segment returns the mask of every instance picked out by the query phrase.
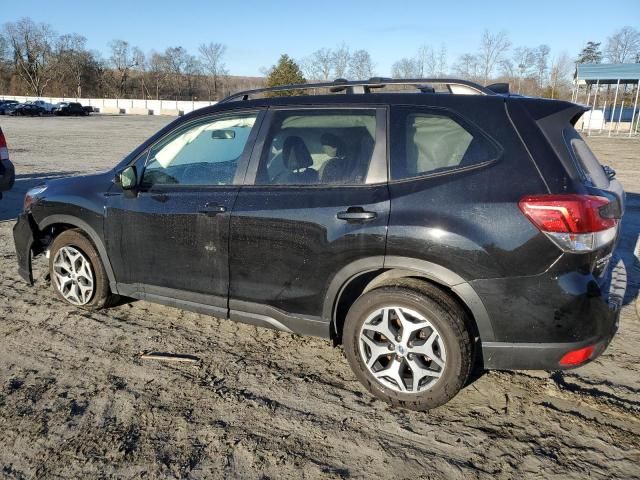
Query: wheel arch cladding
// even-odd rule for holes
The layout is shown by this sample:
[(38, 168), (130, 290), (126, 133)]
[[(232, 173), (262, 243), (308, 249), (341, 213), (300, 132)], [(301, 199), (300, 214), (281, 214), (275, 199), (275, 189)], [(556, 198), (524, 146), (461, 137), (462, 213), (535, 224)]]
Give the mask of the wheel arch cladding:
[(471, 285), (454, 272), (436, 264), (417, 259), (401, 257), (386, 257), (383, 268), (380, 267), (380, 259), (376, 257), (372, 259), (358, 260), (340, 270), (333, 278), (327, 290), (323, 310), (323, 318), (330, 323), (330, 333), (335, 343), (339, 342), (348, 307), (358, 296), (377, 287), (396, 280), (406, 278), (416, 278), (433, 284), (443, 289), (453, 296), (460, 304), (468, 310), (474, 322), (481, 341), (493, 341), (495, 337), (488, 313), (482, 301)]
[(69, 225), (80, 230), (87, 235), (95, 247), (106, 272), (112, 292), (117, 294), (116, 281), (106, 249), (103, 241), (93, 227), (83, 220), (73, 216), (67, 215), (60, 215), (56, 214), (47, 217), (40, 221), (38, 228), (42, 231), (47, 228), (56, 225)]

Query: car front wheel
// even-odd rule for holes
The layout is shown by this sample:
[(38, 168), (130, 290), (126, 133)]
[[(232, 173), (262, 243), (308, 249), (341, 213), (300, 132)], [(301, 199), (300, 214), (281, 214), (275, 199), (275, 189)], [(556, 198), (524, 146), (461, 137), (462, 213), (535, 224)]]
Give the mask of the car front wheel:
[(78, 229), (71, 229), (63, 232), (56, 237), (51, 245), (49, 259), (49, 267), (52, 286), (60, 298), (67, 303), (89, 309), (96, 310), (109, 305), (117, 298), (110, 293), (109, 284), (105, 269), (94, 246), (87, 236)]
[(454, 397), (467, 382), (473, 362), (472, 336), (469, 331), (469, 321), (466, 311), (450, 296), (436, 287), (417, 281), (377, 288), (363, 295), (355, 301), (348, 313), (343, 334), (343, 345), (346, 358), (357, 377), (373, 395), (391, 404), (414, 410), (427, 410), (440, 406)]

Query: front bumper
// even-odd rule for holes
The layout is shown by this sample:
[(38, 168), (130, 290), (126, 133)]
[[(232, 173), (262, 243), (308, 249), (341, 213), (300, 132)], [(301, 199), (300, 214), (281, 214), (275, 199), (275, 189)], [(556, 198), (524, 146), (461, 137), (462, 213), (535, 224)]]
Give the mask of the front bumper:
[(13, 228), (14, 241), (18, 264), (18, 272), (23, 279), (31, 285), (33, 284), (33, 277), (31, 260), (32, 258), (32, 250), (34, 242), (34, 231), (38, 230), (29, 214), (23, 213), (19, 215), (16, 223)]
[[(526, 322), (513, 318), (513, 322), (519, 325), (520, 330), (535, 334), (544, 335), (553, 339), (539, 343), (523, 341), (495, 341), (482, 343), (482, 351), (485, 369), (521, 370), (557, 370), (575, 367), (563, 367), (559, 365), (560, 360), (566, 353), (588, 346), (595, 346), (594, 351), (587, 361), (595, 359), (604, 352), (618, 329), (619, 319), (627, 282), (626, 269), (621, 259), (613, 258), (608, 280), (595, 292), (592, 285), (588, 285), (591, 291), (576, 296), (575, 304), (570, 306), (575, 310), (556, 308), (556, 317), (550, 319), (545, 329), (538, 323), (539, 318), (532, 317), (534, 326), (546, 331), (532, 332)], [(568, 336), (578, 337), (575, 341), (562, 340)], [(580, 332), (586, 334), (579, 337)], [(524, 317), (531, 313), (527, 311)]]

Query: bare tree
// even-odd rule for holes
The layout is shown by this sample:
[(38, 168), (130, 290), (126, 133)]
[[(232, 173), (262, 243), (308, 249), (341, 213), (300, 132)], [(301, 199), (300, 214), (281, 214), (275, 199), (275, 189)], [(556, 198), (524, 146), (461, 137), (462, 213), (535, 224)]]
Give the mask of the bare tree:
[(132, 54), (134, 66), (131, 68), (136, 72), (137, 78), (139, 82), (140, 88), (140, 97), (146, 99), (149, 95), (148, 89), (146, 85), (146, 78), (147, 64), (146, 57), (143, 51), (137, 47), (133, 47)]
[(551, 65), (549, 79), (549, 85), (551, 88), (551, 99), (556, 98), (560, 87), (568, 83), (568, 79), (573, 68), (573, 62), (567, 52), (563, 52), (553, 60)]
[(419, 63), (417, 62), (415, 58), (403, 58), (396, 62), (392, 66), (392, 76), (395, 78), (405, 79), (410, 78), (418, 78), (421, 76)]
[(505, 31), (493, 34), (485, 30), (481, 39), (479, 52), (477, 57), (480, 65), (480, 70), (482, 74), (483, 83), (487, 85), (493, 73), (495, 68), (505, 56), (511, 44)]
[(323, 80), (328, 80), (331, 78), (334, 64), (333, 53), (330, 48), (322, 48), (317, 50), (309, 57), (302, 62), (302, 69), (306, 78), (308, 79)]
[(218, 98), (218, 89), (220, 78), (226, 76), (228, 73), (223, 61), (227, 48), (225, 44), (211, 42), (207, 44), (201, 44), (199, 48), (200, 58), (203, 68), (210, 76), (213, 82), (213, 91), (211, 90), (209, 82), (207, 82), (209, 100), (212, 100), (212, 93), (214, 98)]
[(351, 55), (349, 49), (344, 42), (335, 49), (332, 53), (332, 60), (333, 72), (336, 78), (344, 78), (347, 72)]
[(543, 85), (548, 69), (548, 60), (550, 52), (551, 51), (549, 46), (544, 44), (537, 47), (534, 54), (535, 58), (536, 77), (539, 90), (542, 89), (544, 85)]
[(168, 68), (166, 59), (162, 54), (155, 52), (150, 52), (147, 70), (154, 87), (156, 100), (160, 99), (160, 91), (168, 74)]
[(454, 66), (454, 70), (456, 74), (462, 77), (467, 79), (476, 81), (481, 75), (481, 63), (479, 57), (475, 55), (467, 53), (460, 56), (457, 62)]
[(164, 55), (168, 72), (172, 80), (172, 85), (173, 89), (172, 96), (177, 99), (182, 96), (182, 80), (188, 59), (188, 53), (183, 47), (178, 46), (176, 47), (168, 47), (165, 51)]
[(436, 57), (432, 48), (427, 45), (422, 45), (418, 50), (415, 61), (417, 68), (418, 77), (434, 76), (437, 68), (437, 62)]
[(49, 25), (43, 23), (37, 24), (27, 17), (15, 22), (6, 23), (4, 28), (5, 34), (13, 51), (13, 57), (15, 62), (17, 74), (23, 79), (32, 93), (37, 96), (42, 96), (47, 85), (55, 77), (55, 58), (53, 48), (57, 35)]
[(9, 50), (10, 52), (9, 42), (3, 32), (0, 32), (0, 62), (4, 62), (8, 61), (9, 57)]
[(77, 98), (82, 97), (82, 86), (89, 69), (94, 68), (94, 55), (86, 49), (86, 38), (77, 34), (66, 34), (59, 37), (56, 50), (57, 64), (56, 70), (61, 84), (66, 84), (66, 78), (69, 78), (73, 84), (74, 93)]
[(447, 50), (446, 45), (442, 44), (436, 58), (436, 68), (434, 72), (436, 76), (440, 77), (444, 76), (447, 72), (448, 65), (447, 58)]
[(636, 29), (629, 26), (625, 26), (608, 38), (605, 45), (605, 58), (611, 63), (615, 63), (638, 62), (638, 57), (640, 54), (640, 32)]
[(532, 74), (533, 68), (535, 61), (535, 55), (532, 49), (522, 46), (515, 49), (510, 59), (503, 60), (501, 64), (504, 73), (511, 79), (517, 80), (517, 93), (521, 93), (522, 85), (522, 80)]
[(186, 54), (183, 73), (186, 84), (187, 96), (192, 100), (196, 99), (196, 95), (199, 79), (203, 71), (202, 63), (194, 55)]
[(352, 79), (368, 79), (374, 76), (374, 66), (369, 52), (361, 49), (354, 52), (350, 58), (349, 71), (348, 69), (349, 75)]
[(122, 97), (126, 96), (127, 88), (127, 83), (131, 70), (136, 64), (136, 58), (134, 57), (132, 49), (130, 45), (127, 41), (117, 39), (110, 42), (110, 46), (111, 54), (109, 60), (110, 65), (115, 69), (118, 75), (117, 84), (117, 93), (118, 97)]

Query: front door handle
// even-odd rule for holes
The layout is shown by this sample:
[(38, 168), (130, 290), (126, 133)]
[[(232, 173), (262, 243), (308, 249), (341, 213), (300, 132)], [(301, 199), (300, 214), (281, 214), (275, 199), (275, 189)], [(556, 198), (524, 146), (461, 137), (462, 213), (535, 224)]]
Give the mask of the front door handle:
[(204, 208), (198, 211), (199, 214), (211, 217), (215, 216), (222, 213), (226, 212), (226, 207), (222, 205), (206, 205)]
[(341, 220), (345, 220), (349, 222), (363, 222), (370, 221), (376, 218), (377, 214), (374, 212), (369, 211), (365, 211), (362, 207), (349, 207), (346, 211), (342, 211), (337, 213), (337, 218)]

